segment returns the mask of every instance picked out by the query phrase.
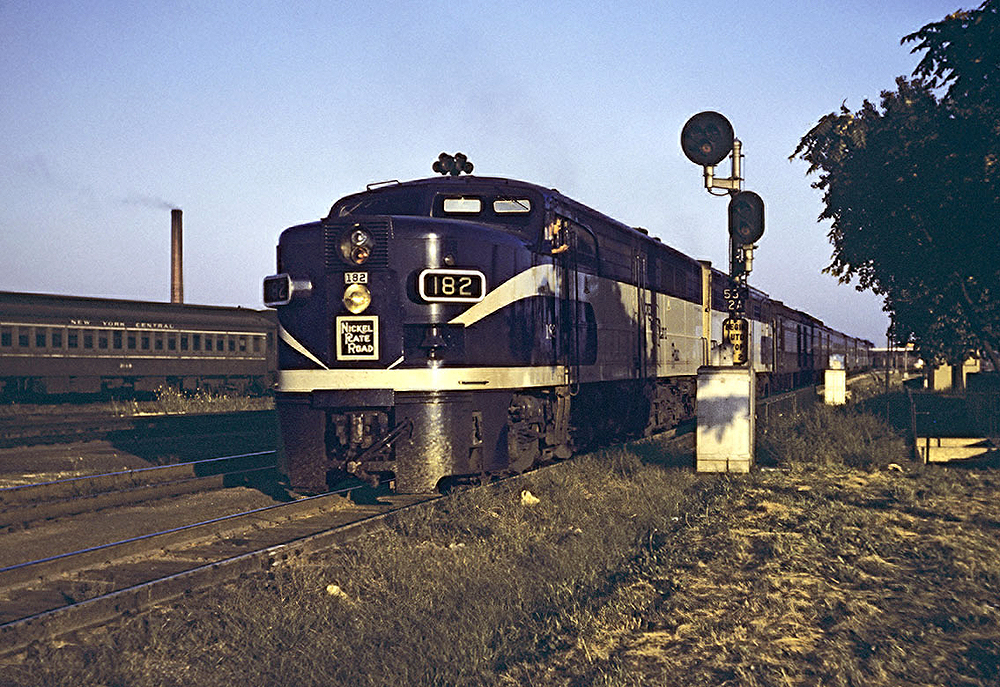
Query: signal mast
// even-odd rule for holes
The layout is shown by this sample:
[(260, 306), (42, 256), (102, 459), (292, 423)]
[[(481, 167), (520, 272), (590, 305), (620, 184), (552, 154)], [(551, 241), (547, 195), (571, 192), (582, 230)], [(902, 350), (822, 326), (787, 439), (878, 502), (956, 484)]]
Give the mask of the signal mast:
[[(729, 245), (729, 272), (731, 284), (725, 292), (729, 315), (723, 326), (724, 337), (732, 347), (734, 365), (749, 365), (749, 322), (747, 318), (746, 305), (749, 299), (748, 276), (752, 269), (753, 252), (764, 231), (764, 202), (755, 192), (740, 190), (743, 180), (741, 173), (742, 144), (734, 135), (733, 127), (726, 117), (714, 111), (706, 111), (695, 115), (686, 122), (681, 133), (681, 148), (689, 160), (703, 167), (705, 187), (711, 195), (729, 195), (728, 217)], [(715, 166), (731, 155), (731, 176), (727, 178), (716, 178)], [(724, 194), (714, 193), (712, 189), (724, 189)]]

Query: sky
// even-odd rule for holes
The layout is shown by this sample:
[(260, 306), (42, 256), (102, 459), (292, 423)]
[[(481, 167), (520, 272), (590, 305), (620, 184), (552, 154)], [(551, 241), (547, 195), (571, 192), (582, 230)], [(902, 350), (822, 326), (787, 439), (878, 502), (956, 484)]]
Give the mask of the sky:
[[(184, 210), (184, 302), (262, 308), (261, 279), (275, 271), (275, 245), (283, 228), (324, 217), (335, 200), (379, 180), (427, 178), (439, 152), (464, 152), (480, 175), (515, 178), (547, 186), (630, 225), (639, 226), (690, 256), (727, 268), (726, 198), (713, 197), (703, 188), (702, 171), (681, 154), (679, 134), (688, 117), (708, 109), (725, 114), (743, 145), (744, 189), (758, 192), (766, 204), (766, 230), (755, 256), (750, 284), (838, 329), (884, 345), (888, 321), (879, 298), (822, 273), (831, 260), (828, 223), (818, 222), (823, 200), (802, 160), (788, 160), (802, 136), (824, 115), (845, 104), (854, 111), (912, 72), (920, 58), (900, 38), (977, 0), (802, 0), (685, 2), (500, 1), (380, 2), (216, 0), (0, 0), (0, 290), (163, 301), (170, 300), (170, 208)], [(728, 176), (728, 161), (716, 173)]]

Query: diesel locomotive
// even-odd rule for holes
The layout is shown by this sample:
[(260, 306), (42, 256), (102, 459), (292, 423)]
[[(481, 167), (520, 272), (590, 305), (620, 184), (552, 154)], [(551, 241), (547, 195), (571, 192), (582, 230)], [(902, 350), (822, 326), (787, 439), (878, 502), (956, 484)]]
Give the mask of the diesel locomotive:
[[(378, 184), (336, 202), (325, 219), (285, 229), (278, 242), (276, 274), (264, 280), (264, 303), (277, 309), (279, 378), (276, 399), (284, 445), (281, 467), (293, 489), (321, 492), (333, 476), (347, 472), (368, 480), (393, 479), (399, 492), (428, 492), (440, 487), (442, 480), (525, 470), (536, 463), (568, 457), (575, 449), (611, 438), (649, 434), (670, 428), (695, 412), (695, 379), (700, 365), (724, 363), (723, 328), (730, 277), (669, 247), (643, 229), (627, 226), (551, 189), (511, 179), (453, 175), (420, 180)], [(774, 391), (811, 382), (831, 354), (841, 355), (850, 369), (867, 367), (871, 343), (830, 330), (820, 321), (751, 289), (746, 311), (750, 321), (751, 359), (761, 390)]]

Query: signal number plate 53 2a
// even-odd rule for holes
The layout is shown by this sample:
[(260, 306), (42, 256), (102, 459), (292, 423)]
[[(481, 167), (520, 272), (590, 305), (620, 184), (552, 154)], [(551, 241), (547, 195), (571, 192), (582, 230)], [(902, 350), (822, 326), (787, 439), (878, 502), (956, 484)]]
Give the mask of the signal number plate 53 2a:
[(486, 282), (485, 275), (477, 270), (449, 269), (435, 269), (424, 269), (419, 273), (417, 281), (419, 296), (426, 302), (480, 302), (486, 295)]

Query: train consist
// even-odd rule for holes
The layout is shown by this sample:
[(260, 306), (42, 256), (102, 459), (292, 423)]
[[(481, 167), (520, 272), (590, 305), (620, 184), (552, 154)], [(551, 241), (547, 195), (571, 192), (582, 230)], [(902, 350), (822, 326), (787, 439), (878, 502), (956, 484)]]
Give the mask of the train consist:
[(273, 388), (276, 370), (274, 312), (251, 309), (22, 293), (0, 292), (0, 400), (30, 400), (67, 394), (106, 395), (130, 395), (153, 391), (165, 385), (189, 391), (201, 389), (218, 392), (263, 392)]
[[(721, 325), (726, 317), (727, 275), (673, 249), (641, 229), (629, 227), (547, 188), (514, 180), (468, 175), (379, 184), (335, 202), (326, 219), (285, 229), (278, 244), (277, 274), (264, 280), (264, 301), (279, 312), (279, 381), (276, 399), (284, 440), (283, 469), (294, 489), (323, 491), (330, 476), (345, 471), (370, 480), (392, 478), (400, 492), (424, 492), (439, 488), (442, 479), (522, 470), (606, 438), (646, 434), (674, 426), (694, 413), (697, 367), (725, 362)], [(775, 391), (812, 382), (834, 354), (851, 370), (867, 367), (872, 343), (829, 329), (819, 320), (751, 289), (751, 357), (761, 391)]]

